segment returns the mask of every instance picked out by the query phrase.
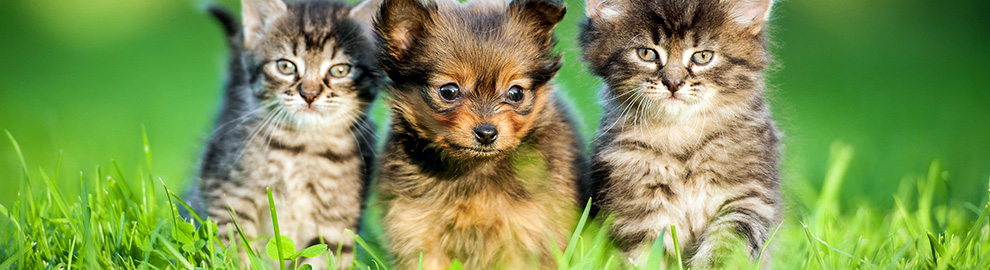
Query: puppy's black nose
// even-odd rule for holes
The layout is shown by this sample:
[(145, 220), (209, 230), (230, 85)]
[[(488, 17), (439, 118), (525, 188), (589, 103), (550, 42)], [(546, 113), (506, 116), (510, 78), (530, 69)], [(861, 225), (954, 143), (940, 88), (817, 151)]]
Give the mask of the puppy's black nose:
[(493, 143), (497, 138), (498, 132), (494, 125), (488, 123), (484, 123), (475, 127), (473, 131), (474, 131), (475, 137), (480, 144), (484, 145), (489, 145)]

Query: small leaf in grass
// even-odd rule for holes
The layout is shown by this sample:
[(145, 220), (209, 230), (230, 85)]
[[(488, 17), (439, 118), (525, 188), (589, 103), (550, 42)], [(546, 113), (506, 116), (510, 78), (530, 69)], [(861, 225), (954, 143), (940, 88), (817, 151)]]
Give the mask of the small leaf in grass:
[(148, 238), (136, 238), (135, 240), (135, 244), (140, 250), (145, 251), (149, 251), (153, 250), (149, 244), (149, 241), (150, 237)]
[[(288, 236), (281, 235), (279, 238), (281, 242), (282, 247), (281, 256), (281, 260), (290, 260), (295, 259), (296, 255), (295, 254), (295, 246), (292, 240)], [(278, 246), (276, 243), (276, 238), (272, 236), (266, 246), (266, 252), (269, 258), (273, 260), (279, 261)]]
[(462, 270), (463, 268), (461, 262), (457, 259), (456, 258), (452, 260), (451, 265), (451, 266), (446, 269), (450, 270)]
[(191, 224), (187, 222), (177, 220), (176, 225), (176, 234), (175, 236), (177, 241), (182, 244), (188, 244), (194, 242), (196, 238), (193, 238), (193, 234), (195, 231), (195, 227)]
[(319, 256), (326, 251), (328, 247), (327, 246), (326, 244), (318, 244), (309, 247), (300, 252), (300, 256), (311, 258)]
[(309, 264), (304, 264), (297, 269), (299, 270), (311, 270), (314, 268)]
[(200, 239), (182, 246), (182, 250), (186, 251), (188, 253), (193, 253), (201, 249), (205, 246), (205, 241), (201, 239)]

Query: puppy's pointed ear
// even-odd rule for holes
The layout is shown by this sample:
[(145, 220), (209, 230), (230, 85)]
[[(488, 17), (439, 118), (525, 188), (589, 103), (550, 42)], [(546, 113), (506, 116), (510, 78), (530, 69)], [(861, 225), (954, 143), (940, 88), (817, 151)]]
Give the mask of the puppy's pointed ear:
[(364, 26), (367, 33), (371, 33), (374, 28), (373, 23), (374, 19), (378, 12), (382, 2), (382, 0), (366, 0), (350, 9), (349, 17), (359, 22)]
[(607, 20), (620, 14), (621, 13), (618, 1), (620, 0), (585, 0), (585, 10), (587, 17), (593, 20), (597, 20), (602, 19)]
[(437, 12), (437, 4), (431, 0), (427, 3), (422, 3), (418, 0), (382, 0), (375, 23), (375, 28), (379, 41), (380, 46), (384, 47), (384, 53), (397, 60), (403, 59), (408, 51), (418, 43), (421, 38), (425, 35), (425, 31), (432, 22), (432, 18)]
[(509, 13), (518, 19), (522, 24), (530, 26), (530, 30), (534, 31), (544, 47), (552, 48), (553, 42), (553, 32), (555, 25), (561, 21), (566, 13), (566, 7), (564, 3), (559, 0), (515, 0), (509, 4)]
[(259, 41), (261, 32), (273, 19), (286, 13), (287, 9), (286, 4), (281, 0), (242, 0), (242, 8), (244, 39), (245, 47), (249, 48), (253, 48), (255, 44)]
[(759, 34), (763, 29), (766, 21), (770, 16), (773, 0), (732, 0), (728, 2), (730, 9), (730, 15), (732, 20), (746, 28), (749, 33), (753, 35)]

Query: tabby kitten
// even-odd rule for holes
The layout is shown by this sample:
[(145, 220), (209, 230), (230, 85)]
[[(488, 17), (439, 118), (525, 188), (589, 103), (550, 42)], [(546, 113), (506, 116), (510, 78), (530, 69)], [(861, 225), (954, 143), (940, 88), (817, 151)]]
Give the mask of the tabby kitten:
[(392, 114), (391, 132), (382, 155), (378, 186), (382, 196), (385, 235), (397, 269), (417, 269), (421, 256), (424, 269), (444, 269), (456, 258), (467, 269), (548, 269), (554, 267), (552, 245), (564, 247), (577, 219), (579, 188), (583, 165), (582, 144), (567, 109), (557, 97), (551, 80), (560, 67), (560, 56), (553, 52), (553, 29), (565, 14), (565, 6), (557, 0), (516, 0), (506, 5), (483, 0), (464, 4), (451, 1), (384, 0), (376, 25), (381, 53), (379, 61), (393, 82), (387, 90)]
[[(272, 188), (281, 232), (295, 240), (301, 248), (325, 242), (335, 250), (340, 244), (344, 254), (336, 254), (340, 269), (350, 266), (353, 256), (353, 239), (345, 233), (344, 229), (357, 230), (371, 173), (374, 141), (373, 126), (366, 114), (384, 78), (374, 59), (370, 33), (370, 22), (379, 2), (372, 0), (353, 8), (339, 2), (301, 2), (285, 3), (280, 0), (243, 0), (243, 34), (239, 36), (237, 22), (225, 22), (233, 53), (227, 87), (219, 120), (203, 158), (200, 190), (194, 190), (193, 200), (203, 199), (200, 213), (205, 213), (220, 225), (220, 236), (227, 236), (231, 220), (227, 206), (233, 207), (239, 227), (248, 239), (271, 236), (273, 231), (266, 188)], [(327, 257), (302, 262), (326, 269)], [(246, 263), (245, 252), (240, 258)], [(255, 242), (254, 247), (265, 247)]]
[[(585, 57), (593, 72), (604, 79), (603, 95), (605, 112), (594, 148), (594, 179), (603, 211), (616, 215), (610, 231), (615, 244), (636, 262), (656, 238), (671, 225), (676, 225), (678, 240), (685, 249), (690, 267), (697, 269), (719, 267), (737, 246), (744, 246), (746, 254), (756, 259), (772, 231), (781, 220), (778, 166), (780, 155), (779, 135), (764, 99), (763, 70), (771, 60), (766, 48), (764, 25), (772, 0), (586, 0), (587, 18), (580, 35)], [(663, 240), (666, 251), (673, 252), (671, 233), (667, 232)]]

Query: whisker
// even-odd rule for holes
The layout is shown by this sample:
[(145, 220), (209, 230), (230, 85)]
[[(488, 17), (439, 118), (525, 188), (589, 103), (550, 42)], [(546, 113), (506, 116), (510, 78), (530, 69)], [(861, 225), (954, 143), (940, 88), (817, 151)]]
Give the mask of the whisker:
[[(276, 117), (277, 121), (272, 121), (264, 134), (267, 138), (267, 144), (270, 145), (275, 133), (276, 129), (284, 129), (286, 122), (288, 114), (286, 109), (282, 108), (279, 113)], [(265, 149), (270, 150), (270, 147)]]
[[(244, 142), (244, 144), (250, 144), (258, 135), (266, 124), (272, 120), (281, 107), (276, 107), (276, 109), (271, 111), (264, 117), (262, 121), (258, 122), (253, 128), (253, 129), (248, 137)], [(245, 154), (246, 147), (240, 150), (238, 156), (234, 159), (234, 163), (238, 162), (241, 157)]]
[[(630, 109), (631, 111), (632, 104), (627, 104), (624, 102), (620, 104), (621, 108), (618, 115), (616, 115), (614, 121), (607, 127), (601, 130), (601, 132), (597, 135), (593, 141), (599, 141), (603, 135), (612, 131), (619, 122), (625, 122), (625, 116)], [(639, 90), (639, 88), (616, 95), (615, 100), (622, 96), (626, 95), (630, 95), (633, 100), (637, 99), (637, 93)]]
[(238, 122), (238, 124), (245, 122), (249, 120), (251, 116), (255, 116), (255, 114), (264, 110), (278, 103), (277, 101), (273, 101), (266, 104), (260, 105), (259, 107), (246, 112), (239, 116), (224, 123), (219, 124), (214, 130), (214, 133), (211, 134), (211, 138), (217, 132), (228, 125)]

